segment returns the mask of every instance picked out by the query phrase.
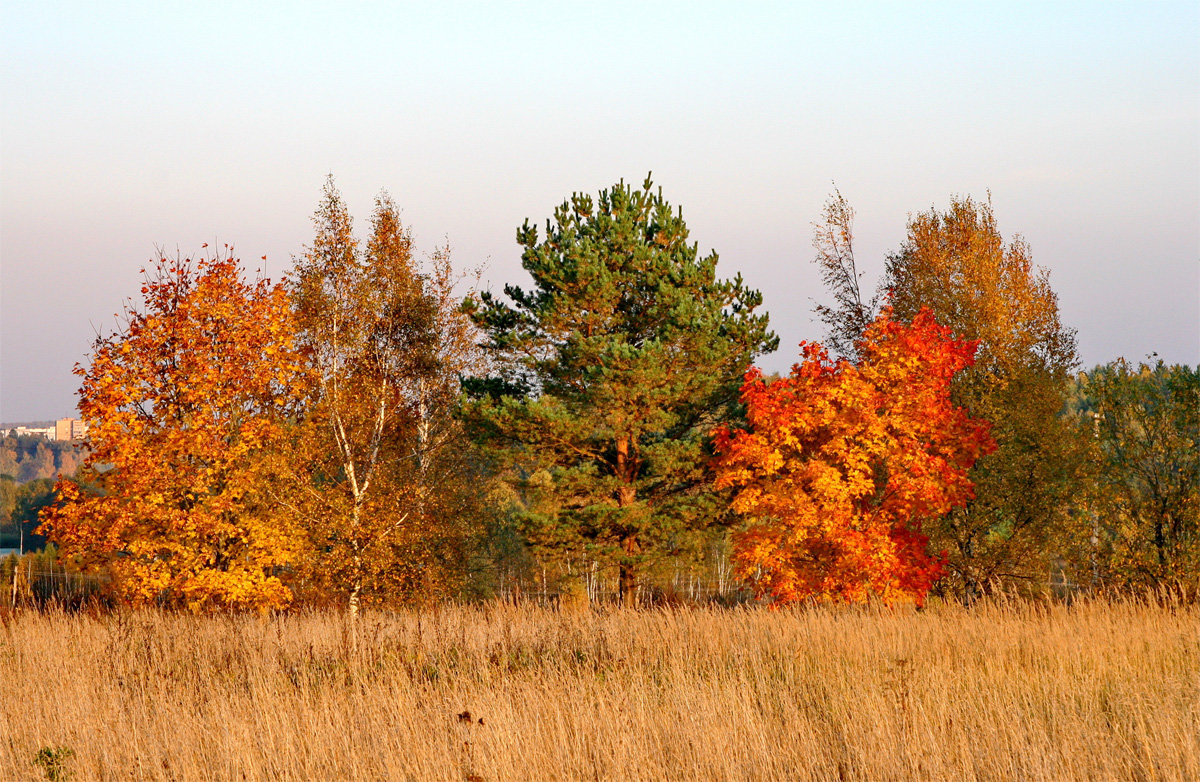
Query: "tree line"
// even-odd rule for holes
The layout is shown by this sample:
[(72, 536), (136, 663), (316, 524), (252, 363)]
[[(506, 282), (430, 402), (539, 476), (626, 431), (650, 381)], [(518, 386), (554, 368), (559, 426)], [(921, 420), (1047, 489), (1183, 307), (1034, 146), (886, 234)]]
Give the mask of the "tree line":
[(445, 246), (421, 262), (391, 197), (380, 194), (362, 238), (331, 178), (314, 215), (314, 235), (285, 281), (249, 280), (230, 249), (155, 261), (117, 331), (97, 340), (89, 365), (76, 367), (90, 450), (77, 480), (61, 480), (41, 526), (70, 568), (102, 573), (115, 600), (205, 610), (335, 603), (356, 615), (362, 605), (486, 596), (505, 578), (528, 581), (535, 571), (570, 595), (588, 569), (609, 573), (626, 604), (656, 567), (731, 554), (734, 575), (747, 593), (777, 604), (807, 600), (923, 600), (931, 593), (969, 601), (997, 587), (1130, 587), (1182, 582), (1194, 590), (1200, 557), (1200, 378), (1187, 366), (1110, 364), (1079, 375), (1074, 332), (1060, 322), (1056, 296), (1022, 239), (1003, 240), (989, 202), (963, 198), (914, 216), (872, 294), (855, 264), (851, 205), (836, 191), (814, 228), (815, 258), (832, 301), (816, 309), (828, 332), (823, 344), (805, 343), (789, 375), (768, 378), (752, 364), (778, 347), (759, 292), (717, 273), (718, 255), (700, 253), (681, 215), (647, 179), (640, 187), (621, 182), (595, 196), (575, 193), (540, 228), (528, 221), (516, 231), (532, 286), (465, 291)]
[(21, 550), (42, 548), (46, 538), (36, 534), (40, 510), (53, 500), (55, 479), (61, 475), (72, 476), (85, 458), (76, 443), (47, 440), (41, 437), (16, 434), (16, 430), (10, 430), (0, 440), (0, 547)]
[(16, 430), (11, 430), (0, 438), (0, 476), (7, 476), (20, 484), (41, 479), (52, 479), (61, 474), (73, 474), (83, 460), (83, 455), (75, 442), (47, 440), (41, 437), (16, 434)]

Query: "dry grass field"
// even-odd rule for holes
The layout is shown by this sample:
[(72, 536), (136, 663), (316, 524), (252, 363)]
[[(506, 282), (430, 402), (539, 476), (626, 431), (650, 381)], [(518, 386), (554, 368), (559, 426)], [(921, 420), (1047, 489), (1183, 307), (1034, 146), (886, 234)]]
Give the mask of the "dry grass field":
[[(995, 603), (964, 609), (945, 605), (921, 612), (878, 608), (797, 610), (693, 609), (572, 613), (503, 604), (364, 616), (357, 653), (351, 651), (340, 616), (326, 613), (202, 618), (143, 611), (101, 617), (21, 611), (5, 619), (0, 644), (4, 688), (0, 716), (0, 779), (151, 780), (771, 780), (1198, 780), (1200, 776), (1200, 614), (1194, 607), (1119, 602)], [(58, 766), (48, 756), (61, 747)]]

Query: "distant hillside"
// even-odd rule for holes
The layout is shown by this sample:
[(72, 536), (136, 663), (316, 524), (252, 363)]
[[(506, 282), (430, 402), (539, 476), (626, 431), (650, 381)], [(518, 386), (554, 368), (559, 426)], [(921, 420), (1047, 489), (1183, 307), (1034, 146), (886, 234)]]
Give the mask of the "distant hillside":
[(43, 478), (53, 478), (59, 474), (72, 475), (83, 461), (85, 453), (78, 443), (67, 441), (51, 441), (38, 437), (6, 435), (0, 439), (0, 475), (9, 475), (20, 484)]

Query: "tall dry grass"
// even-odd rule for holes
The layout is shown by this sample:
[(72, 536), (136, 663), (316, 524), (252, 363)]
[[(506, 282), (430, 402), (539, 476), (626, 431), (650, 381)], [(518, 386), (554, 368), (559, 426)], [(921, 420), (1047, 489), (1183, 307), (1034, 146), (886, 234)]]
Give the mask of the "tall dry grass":
[(1064, 604), (1013, 603), (927, 610), (819, 609), (790, 611), (697, 609), (569, 613), (501, 605), (365, 617), (356, 655), (337, 614), (204, 618), (147, 612), (103, 616), (26, 612), (7, 618), (0, 639), (0, 779), (43, 779), (32, 760), (43, 747), (73, 749), (67, 767), (77, 780), (525, 780), (529, 779), (750, 780), (1200, 780), (1200, 614), (1195, 607), (1117, 601)]

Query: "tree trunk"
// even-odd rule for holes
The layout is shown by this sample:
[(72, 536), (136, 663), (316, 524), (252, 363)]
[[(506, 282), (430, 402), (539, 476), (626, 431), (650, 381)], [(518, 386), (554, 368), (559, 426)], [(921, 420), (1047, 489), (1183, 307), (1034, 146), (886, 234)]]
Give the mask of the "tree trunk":
[(358, 654), (358, 625), (360, 605), (360, 597), (363, 586), (363, 565), (358, 537), (360, 529), (362, 501), (362, 495), (356, 492), (355, 502), (352, 513), (352, 529), (355, 536), (351, 541), (355, 551), (352, 558), (353, 568), (351, 578), (352, 582), (349, 594), (347, 615), (349, 628), (351, 648), (354, 655)]
[(964, 557), (963, 578), (963, 602), (965, 606), (969, 607), (975, 603), (978, 598), (978, 582), (974, 574), (974, 569), (971, 563), (973, 556), (973, 541), (969, 536), (962, 547)]
[(626, 608), (635, 608), (636, 584), (635, 572), (632, 565), (623, 561), (619, 567), (619, 592), (621, 605)]
[(350, 592), (348, 607), (348, 631), (350, 635), (350, 641), (351, 651), (353, 655), (357, 656), (359, 650), (358, 639), (358, 626), (360, 603), (361, 581), (356, 581)]
[(357, 623), (360, 607), (360, 599), (361, 585), (356, 583), (351, 590), (349, 595), (348, 612), (348, 616), (352, 624)]
[[(633, 483), (637, 467), (635, 460), (630, 455), (630, 438), (621, 437), (616, 441), (616, 466), (615, 473), (622, 483), (617, 490), (617, 508), (624, 509), (636, 503), (636, 490)], [(627, 532), (622, 542), (624, 553), (623, 558), (619, 565), (619, 579), (618, 583), (620, 602), (623, 607), (629, 608), (634, 606), (636, 583), (636, 578), (633, 557), (637, 550), (637, 541), (636, 532)]]
[(417, 499), (418, 511), (418, 524), (424, 521), (424, 501), (428, 479), (429, 460), (428, 453), (430, 446), (430, 419), (426, 395), (425, 383), (421, 381), (418, 385), (417, 436), (416, 459), (418, 475)]
[(1154, 541), (1159, 567), (1159, 579), (1164, 578), (1167, 571), (1167, 564), (1168, 560), (1167, 551), (1167, 544), (1165, 532), (1165, 527), (1161, 515), (1157, 515), (1154, 524)]

